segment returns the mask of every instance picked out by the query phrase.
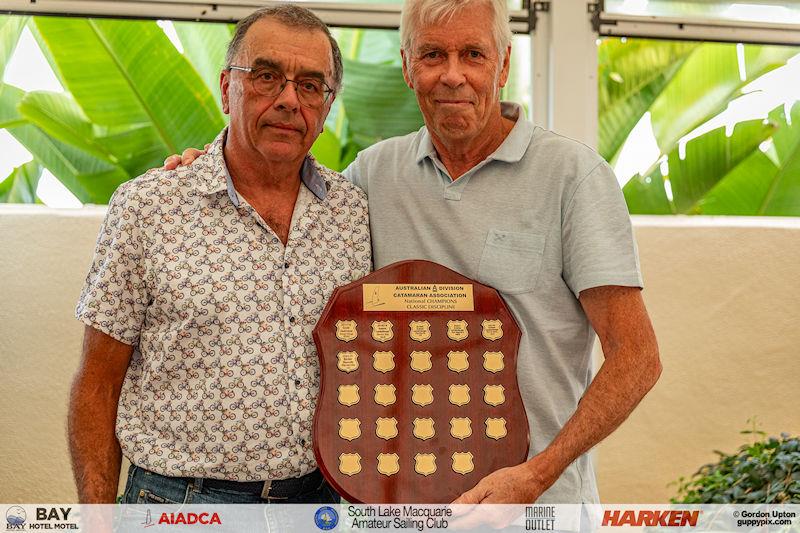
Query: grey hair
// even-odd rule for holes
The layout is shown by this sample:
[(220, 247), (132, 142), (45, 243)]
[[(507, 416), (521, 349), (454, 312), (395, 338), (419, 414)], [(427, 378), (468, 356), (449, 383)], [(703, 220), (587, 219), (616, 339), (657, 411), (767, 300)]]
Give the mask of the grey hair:
[(286, 4), (261, 8), (255, 11), (237, 23), (233, 37), (228, 46), (226, 57), (226, 68), (232, 65), (247, 32), (254, 23), (264, 18), (270, 17), (289, 27), (298, 28), (312, 31), (318, 30), (324, 33), (330, 42), (332, 56), (334, 85), (333, 89), (338, 92), (341, 87), (343, 74), (342, 56), (338, 44), (323, 21), (308, 9), (294, 5)]
[(411, 51), (413, 44), (413, 36), (418, 30), (419, 25), (426, 25), (440, 21), (449, 21), (455, 14), (480, 3), (487, 4), (492, 8), (493, 15), (492, 31), (500, 59), (505, 59), (505, 51), (511, 42), (512, 34), (510, 27), (508, 8), (505, 0), (405, 0), (402, 10), (400, 29), (400, 36), (401, 48), (405, 51)]

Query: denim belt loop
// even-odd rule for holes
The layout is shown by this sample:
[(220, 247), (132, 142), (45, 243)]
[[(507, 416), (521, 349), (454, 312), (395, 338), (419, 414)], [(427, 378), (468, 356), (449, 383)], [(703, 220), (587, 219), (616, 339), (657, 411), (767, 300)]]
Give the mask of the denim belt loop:
[(193, 479), (193, 491), (197, 493), (202, 493), (203, 487), (204, 478), (200, 477), (197, 477)]

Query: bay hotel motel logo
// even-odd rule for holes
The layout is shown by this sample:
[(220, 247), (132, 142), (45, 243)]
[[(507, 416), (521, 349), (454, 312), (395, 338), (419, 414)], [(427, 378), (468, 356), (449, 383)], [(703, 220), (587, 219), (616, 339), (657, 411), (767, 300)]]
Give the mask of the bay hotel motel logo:
[(40, 507), (36, 507), (36, 515), (34, 521), (28, 521), (28, 517), (24, 508), (18, 505), (7, 508), (6, 515), (6, 526), (5, 531), (26, 531), (26, 525), (28, 530), (78, 530), (78, 523), (68, 522), (72, 507), (61, 508), (51, 507), (52, 508)]

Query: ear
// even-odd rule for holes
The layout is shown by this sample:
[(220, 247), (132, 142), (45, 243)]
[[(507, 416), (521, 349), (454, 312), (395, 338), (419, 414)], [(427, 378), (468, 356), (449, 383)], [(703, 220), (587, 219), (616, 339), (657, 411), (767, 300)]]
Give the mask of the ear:
[(402, 62), (402, 70), (404, 79), (408, 87), (413, 90), (414, 89), (413, 82), (410, 75), (407, 64), (408, 60), (405, 50), (402, 49), (400, 50)]
[(220, 74), (220, 88), (221, 96), (222, 110), (224, 114), (229, 114), (229, 92), (228, 94), (230, 83), (230, 70), (223, 70)]
[(511, 44), (509, 44), (506, 49), (505, 57), (501, 68), (499, 84), (500, 84), (500, 87), (505, 87), (508, 80), (510, 67)]

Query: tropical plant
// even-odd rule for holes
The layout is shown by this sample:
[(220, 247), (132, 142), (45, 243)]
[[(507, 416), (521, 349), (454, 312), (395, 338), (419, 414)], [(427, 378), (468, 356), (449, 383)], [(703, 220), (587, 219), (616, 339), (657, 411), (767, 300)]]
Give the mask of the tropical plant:
[(750, 419), (753, 428), (739, 432), (754, 437), (753, 442), (742, 446), (733, 454), (715, 451), (719, 458), (718, 462), (704, 465), (692, 476), (688, 479), (681, 477), (676, 483), (678, 487), (678, 497), (671, 499), (672, 503), (697, 504), (717, 504), (738, 503), (743, 504), (766, 503), (779, 504), (800, 503), (800, 438), (782, 434), (779, 438), (771, 437), (767, 438), (764, 432), (756, 429), (756, 419)]
[[(14, 170), (0, 185), (0, 201), (35, 201), (36, 184), (43, 168), (47, 169), (83, 203), (106, 203), (119, 184), (161, 164), (165, 156), (211, 141), (227, 122), (219, 106), (218, 72), (223, 65), (226, 46), (232, 35), (232, 26), (225, 24), (179, 22), (174, 25), (184, 52), (179, 52), (156, 22), (106, 19), (0, 16), (0, 78), (24, 28), (29, 27), (66, 92), (26, 91), (0, 82), (0, 128), (4, 128), (32, 154), (35, 160)], [(423, 124), (412, 93), (404, 84), (397, 54), (396, 32), (366, 32), (362, 30), (338, 30), (346, 60), (345, 88), (312, 152), (326, 165), (341, 170), (364, 147), (383, 137), (407, 133)]]
[(602, 155), (611, 162), (616, 161), (625, 140), (645, 113), (649, 113), (656, 141), (663, 157), (643, 174), (634, 176), (623, 188), (630, 213), (659, 214), (800, 215), (800, 103), (787, 111), (782, 105), (771, 112), (767, 121), (754, 120), (738, 123), (731, 133), (722, 128), (706, 132), (682, 146), (679, 140), (727, 108), (729, 103), (743, 94), (742, 89), (754, 79), (775, 69), (800, 52), (797, 47), (744, 45), (740, 58), (736, 44), (670, 42), (633, 39), (605, 39), (599, 47), (599, 146)]

